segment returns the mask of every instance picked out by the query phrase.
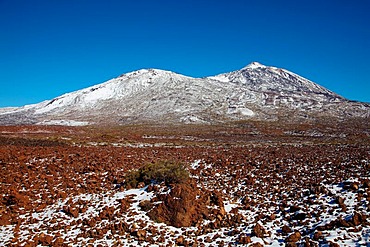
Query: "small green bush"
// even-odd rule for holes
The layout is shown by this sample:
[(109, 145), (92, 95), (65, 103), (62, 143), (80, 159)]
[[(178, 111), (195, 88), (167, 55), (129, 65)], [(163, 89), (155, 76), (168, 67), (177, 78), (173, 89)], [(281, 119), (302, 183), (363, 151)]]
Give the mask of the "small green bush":
[(152, 163), (145, 165), (137, 170), (128, 173), (125, 178), (125, 182), (126, 186), (131, 187), (137, 187), (139, 183), (143, 182), (143, 183), (147, 185), (151, 183), (160, 183), (164, 182), (167, 185), (186, 182), (189, 178), (189, 172), (185, 168), (185, 166), (181, 163), (165, 161), (156, 163)]

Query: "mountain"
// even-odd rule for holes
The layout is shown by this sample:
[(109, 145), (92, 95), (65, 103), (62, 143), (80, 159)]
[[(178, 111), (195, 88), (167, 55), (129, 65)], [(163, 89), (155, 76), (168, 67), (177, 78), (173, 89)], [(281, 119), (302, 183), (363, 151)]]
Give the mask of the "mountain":
[(8, 108), (0, 109), (0, 124), (4, 125), (19, 124), (50, 124), (73, 125), (99, 124), (103, 123), (117, 124), (146, 123), (150, 122), (159, 123), (214, 123), (248, 119), (301, 121), (303, 119), (314, 119), (324, 117), (345, 118), (355, 117), (370, 118), (370, 104), (351, 101), (344, 98), (317, 84), (287, 70), (274, 67), (265, 66), (257, 62), (253, 62), (240, 70), (204, 78), (192, 78), (172, 72), (155, 69), (144, 69), (125, 74), (98, 85), (62, 95), (56, 98), (32, 105), (15, 108)]

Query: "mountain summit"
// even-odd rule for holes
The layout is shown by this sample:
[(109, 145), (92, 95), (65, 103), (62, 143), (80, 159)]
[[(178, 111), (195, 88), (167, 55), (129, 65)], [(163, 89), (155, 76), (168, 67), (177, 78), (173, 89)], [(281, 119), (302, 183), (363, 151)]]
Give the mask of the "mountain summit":
[(244, 68), (244, 69), (248, 69), (249, 67), (249, 69), (260, 68), (265, 68), (267, 67), (263, 65), (258, 62), (253, 62), (251, 63), (245, 67)]
[(62, 95), (56, 98), (32, 105), (16, 108), (0, 109), (0, 124), (53, 124), (74, 125), (97, 124), (168, 123), (211, 123), (250, 119), (265, 120), (273, 120), (284, 119), (289, 121), (325, 117), (343, 118), (356, 117), (370, 117), (370, 104), (350, 101), (317, 84), (287, 70), (263, 65), (257, 62), (253, 62), (240, 70), (204, 78), (193, 78), (167, 71), (155, 69), (144, 69), (128, 73), (103, 83), (80, 90)]

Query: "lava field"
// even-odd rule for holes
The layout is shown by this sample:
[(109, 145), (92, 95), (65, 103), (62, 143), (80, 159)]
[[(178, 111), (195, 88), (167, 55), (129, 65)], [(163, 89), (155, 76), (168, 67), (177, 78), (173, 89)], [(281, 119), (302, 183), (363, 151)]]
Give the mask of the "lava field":
[[(240, 123), (224, 126), (142, 126), (108, 127), (8, 126), (0, 128), (0, 246), (370, 246), (370, 136), (368, 123), (302, 124), (293, 125), (266, 123)], [(127, 186), (128, 175), (147, 164), (155, 164), (163, 162), (182, 163), (190, 177), (181, 182), (140, 182), (134, 186)]]

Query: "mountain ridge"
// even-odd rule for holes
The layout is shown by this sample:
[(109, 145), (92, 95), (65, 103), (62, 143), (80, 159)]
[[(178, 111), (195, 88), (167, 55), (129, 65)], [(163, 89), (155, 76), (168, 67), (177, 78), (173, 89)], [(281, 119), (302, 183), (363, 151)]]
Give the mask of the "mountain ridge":
[(103, 123), (124, 124), (147, 122), (190, 123), (215, 123), (239, 120), (255, 119), (262, 120), (277, 120), (282, 118), (313, 119), (319, 117), (332, 117), (337, 118), (360, 117), (368, 118), (370, 114), (370, 104), (351, 101), (299, 75), (284, 69), (263, 65), (257, 62), (253, 62), (239, 70), (208, 77), (196, 78), (169, 71), (157, 69), (143, 69), (123, 74), (105, 82), (62, 95), (36, 104), (20, 107), (0, 110), (0, 124), (4, 125), (15, 124), (54, 124), (71, 125), (99, 124)]

